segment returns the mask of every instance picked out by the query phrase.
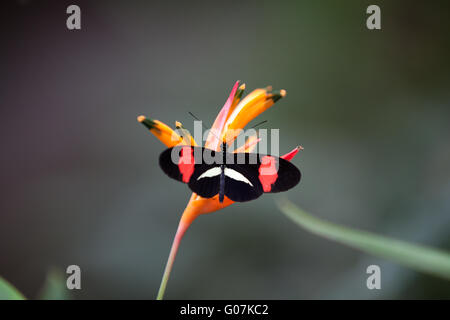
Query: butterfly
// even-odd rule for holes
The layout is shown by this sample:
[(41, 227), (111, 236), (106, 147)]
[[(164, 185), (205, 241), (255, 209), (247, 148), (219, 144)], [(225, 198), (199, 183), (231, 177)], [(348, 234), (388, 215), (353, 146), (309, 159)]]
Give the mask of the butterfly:
[(187, 184), (192, 191), (204, 198), (211, 198), (219, 194), (219, 201), (223, 202), (225, 196), (236, 202), (244, 202), (253, 200), (259, 197), (264, 193), (275, 193), (289, 190), (298, 184), (301, 178), (301, 172), (297, 167), (287, 160), (271, 155), (264, 155), (256, 153), (233, 153), (227, 152), (227, 144), (223, 143), (220, 151), (215, 151), (209, 148), (182, 145), (170, 148), (162, 152), (159, 158), (159, 164), (164, 173), (174, 179)]

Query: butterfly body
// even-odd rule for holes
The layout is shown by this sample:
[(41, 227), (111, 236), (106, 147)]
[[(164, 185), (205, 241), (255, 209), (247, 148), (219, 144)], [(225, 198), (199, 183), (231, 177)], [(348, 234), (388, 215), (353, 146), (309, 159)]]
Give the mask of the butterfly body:
[(249, 201), (257, 198), (265, 192), (278, 192), (285, 191), (297, 185), (301, 177), (300, 171), (288, 161), (272, 155), (262, 155), (254, 153), (233, 153), (227, 152), (225, 142), (221, 151), (215, 151), (207, 148), (188, 146), (178, 146), (165, 150), (160, 156), (159, 162), (162, 169), (169, 177), (187, 184), (192, 191), (205, 198), (211, 198), (218, 195), (219, 201), (223, 202), (225, 196), (234, 201), (241, 202)]

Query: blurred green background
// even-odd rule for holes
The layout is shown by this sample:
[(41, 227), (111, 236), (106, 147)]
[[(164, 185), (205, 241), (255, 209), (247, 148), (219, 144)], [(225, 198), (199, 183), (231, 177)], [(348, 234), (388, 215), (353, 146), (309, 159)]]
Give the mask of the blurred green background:
[[(172, 125), (178, 119), (190, 130), (194, 126), (189, 110), (210, 125), (221, 108), (235, 80), (246, 82), (248, 91), (270, 85), (289, 94), (255, 121), (269, 120), (263, 127), (280, 129), (280, 154), (300, 144), (306, 149), (292, 161), (303, 171), (302, 184), (286, 193), (287, 198), (321, 218), (416, 243), (450, 250), (450, 38), (449, 1), (277, 1), (177, 2), (155, 3), (147, 1), (3, 1), (0, 33), (2, 32), (0, 103), (1, 128), (0, 274), (30, 298), (38, 296), (48, 271), (77, 263), (82, 269), (82, 289), (71, 294), (78, 299), (104, 299), (155, 298), (178, 221), (191, 193), (187, 187), (166, 177), (158, 166), (158, 155), (165, 147), (135, 120), (140, 113)], [(307, 233), (283, 216), (274, 204), (275, 195), (266, 195), (253, 202), (234, 205), (196, 220), (183, 239), (166, 292), (167, 299), (346, 299), (450, 298), (450, 281), (424, 275)], [(66, 7), (74, 2), (82, 8), (82, 31), (71, 31), (66, 29)], [(366, 8), (370, 3), (381, 6), (382, 31), (371, 31), (366, 28)], [(381, 265), (382, 290), (367, 290), (365, 269), (372, 264)]]

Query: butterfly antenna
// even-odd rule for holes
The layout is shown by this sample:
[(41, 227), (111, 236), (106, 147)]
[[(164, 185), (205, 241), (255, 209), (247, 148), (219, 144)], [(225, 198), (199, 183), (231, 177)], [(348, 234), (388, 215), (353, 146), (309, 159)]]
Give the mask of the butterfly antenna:
[(193, 112), (188, 111), (188, 112), (195, 120), (200, 121), (201, 121), (202, 125), (205, 130), (209, 130), (208, 129), (204, 124), (202, 120), (201, 120), (192, 113)]
[(196, 117), (192, 112), (188, 111), (188, 112), (192, 117), (198, 121), (201, 121), (202, 125), (205, 130), (210, 130), (209, 132), (213, 134), (218, 140), (219, 142), (220, 140), (220, 139), (214, 132), (204, 125), (203, 121)]
[(262, 121), (258, 123), (251, 128), (252, 129), (256, 128), (256, 127), (265, 123), (269, 121), (267, 120), (263, 120), (265, 121)]

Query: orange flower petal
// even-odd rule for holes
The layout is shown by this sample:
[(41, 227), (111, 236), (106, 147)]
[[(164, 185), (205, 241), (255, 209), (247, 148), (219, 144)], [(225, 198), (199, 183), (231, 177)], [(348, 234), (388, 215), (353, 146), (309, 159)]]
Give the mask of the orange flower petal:
[(187, 205), (182, 215), (181, 221), (185, 224), (190, 225), (195, 218), (200, 215), (203, 214), (211, 213), (224, 208), (234, 203), (234, 202), (225, 196), (223, 203), (219, 203), (218, 196), (211, 198), (203, 198), (199, 196), (195, 193), (192, 193), (190, 200)]
[(150, 130), (151, 133), (153, 134), (163, 143), (169, 148), (183, 143), (183, 139), (175, 131), (165, 124), (158, 120), (149, 119), (142, 115), (137, 118), (137, 120)]
[(253, 91), (242, 100), (236, 107), (230, 115), (225, 125), (225, 130), (223, 136), (223, 140), (229, 143), (235, 139), (239, 132), (239, 129), (243, 129), (250, 121), (269, 108), (278, 100), (286, 95), (286, 91), (282, 90), (279, 92), (269, 92), (270, 88), (263, 89), (257, 89)]

